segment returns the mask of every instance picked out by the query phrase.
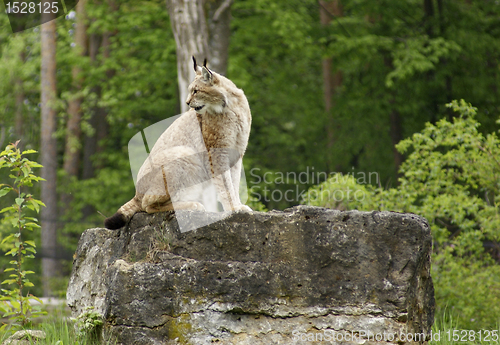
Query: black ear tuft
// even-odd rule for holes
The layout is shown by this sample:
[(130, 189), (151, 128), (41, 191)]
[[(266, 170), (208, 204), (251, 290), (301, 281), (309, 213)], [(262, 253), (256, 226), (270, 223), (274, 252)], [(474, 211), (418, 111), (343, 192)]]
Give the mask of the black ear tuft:
[(105, 218), (104, 224), (106, 228), (112, 230), (116, 230), (121, 228), (127, 224), (127, 221), (123, 214), (122, 214), (118, 212), (112, 216), (106, 219)]
[(207, 65), (207, 58), (205, 58), (204, 61), (203, 66), (207, 68), (208, 68)]
[(192, 58), (194, 65), (194, 71), (197, 72), (197, 63), (195, 58), (193, 54)]

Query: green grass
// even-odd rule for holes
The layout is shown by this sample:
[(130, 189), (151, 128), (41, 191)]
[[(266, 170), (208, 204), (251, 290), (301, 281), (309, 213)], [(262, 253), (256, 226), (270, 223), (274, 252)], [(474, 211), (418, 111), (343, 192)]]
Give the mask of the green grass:
[(452, 344), (491, 345), (500, 343), (500, 319), (495, 329), (482, 329), (479, 327), (473, 330), (468, 330), (463, 328), (459, 325), (457, 320), (452, 313), (450, 313), (445, 310), (442, 314), (436, 316), (434, 324), (432, 328), (433, 340), (428, 343), (431, 345), (450, 345)]
[[(489, 345), (500, 344), (500, 319), (496, 329), (481, 329), (481, 336), (482, 340), (479, 340), (479, 327), (473, 333), (460, 327), (457, 320), (452, 313), (446, 312), (436, 316), (434, 324), (432, 328), (433, 340), (428, 343), (431, 345), (453, 345), (457, 344), (484, 345)], [(74, 325), (74, 321), (58, 316), (60, 317), (54, 317), (41, 324), (35, 325), (31, 329), (36, 329), (43, 330), (46, 334), (47, 338), (35, 344), (37, 345), (99, 345), (104, 344), (97, 340), (79, 336), (75, 330)], [(4, 342), (12, 333), (8, 332), (0, 335), (0, 344)], [(489, 335), (489, 340), (485, 340), (484, 337)], [(476, 340), (469, 340), (469, 337), (473, 338)], [(494, 336), (495, 332), (497, 336)]]
[[(101, 342), (85, 337), (78, 336), (74, 328), (74, 323), (71, 321), (65, 321), (62, 320), (58, 321), (53, 321), (37, 325), (30, 329), (35, 329), (44, 331), (46, 334), (46, 339), (36, 342), (36, 345), (94, 345), (101, 344)], [(0, 344), (13, 334), (12, 332), (8, 331), (0, 335)]]
[[(36, 342), (37, 345), (66, 345), (88, 345), (101, 344), (101, 342), (83, 336), (79, 336), (75, 329), (75, 322), (70, 317), (70, 311), (65, 303), (59, 303), (50, 303), (42, 304), (41, 308), (46, 314), (45, 316), (33, 317), (30, 319), (31, 323), (24, 329), (29, 330), (41, 330), (45, 332), (46, 338), (43, 340)], [(0, 344), (1, 344), (18, 330), (18, 327), (12, 327), (0, 332)], [(0, 321), (1, 326), (3, 322), (10, 322), (5, 318)], [(33, 300), (32, 304), (36, 304)], [(31, 341), (33, 339), (27, 339)]]

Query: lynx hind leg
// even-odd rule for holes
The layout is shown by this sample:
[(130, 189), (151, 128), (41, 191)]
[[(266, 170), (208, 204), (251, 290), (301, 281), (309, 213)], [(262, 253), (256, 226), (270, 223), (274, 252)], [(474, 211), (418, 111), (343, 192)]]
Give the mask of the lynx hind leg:
[(141, 203), (142, 209), (149, 213), (164, 211), (166, 211), (165, 207), (171, 204), (171, 199), (165, 180), (165, 175), (161, 166), (156, 165), (150, 166), (144, 172), (148, 172), (142, 176), (137, 185), (137, 191), (142, 194), (142, 198)]
[[(142, 201), (142, 206), (144, 210), (148, 213), (152, 213), (169, 211), (184, 210), (196, 210), (203, 211), (205, 210), (204, 206), (200, 203), (195, 201), (180, 201), (172, 200), (169, 194), (162, 195), (154, 194), (145, 194)], [(198, 195), (198, 193), (195, 194)]]
[(202, 163), (202, 154), (198, 154), (191, 148), (184, 146), (178, 146), (162, 152), (152, 157), (152, 166), (144, 170), (149, 172), (145, 175), (147, 189), (144, 194), (141, 207), (149, 213), (182, 209), (201, 210), (206, 210), (200, 202), (202, 195), (202, 184), (208, 179), (208, 175), (204, 170)]
[(172, 149), (169, 153), (169, 158), (167, 163), (163, 166), (163, 170), (169, 194), (175, 209), (196, 209), (200, 210), (204, 208), (201, 202), (202, 198), (203, 186), (210, 178), (202, 163), (204, 157), (204, 153), (197, 153), (191, 148), (183, 146), (179, 146)]
[(142, 208), (148, 213), (153, 213), (174, 210), (169, 195), (147, 194), (142, 198)]

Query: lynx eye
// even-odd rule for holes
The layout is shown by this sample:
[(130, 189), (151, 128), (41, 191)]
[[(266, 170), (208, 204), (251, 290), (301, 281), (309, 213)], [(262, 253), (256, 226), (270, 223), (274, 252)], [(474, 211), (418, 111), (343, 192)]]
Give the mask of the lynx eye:
[(197, 90), (193, 90), (193, 95), (197, 93), (199, 91)]

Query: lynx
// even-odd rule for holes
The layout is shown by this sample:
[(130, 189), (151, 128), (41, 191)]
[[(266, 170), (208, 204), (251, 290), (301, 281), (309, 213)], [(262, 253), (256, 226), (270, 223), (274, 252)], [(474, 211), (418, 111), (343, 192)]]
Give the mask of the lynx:
[(199, 66), (193, 56), (194, 67), (196, 74), (195, 79), (189, 86), (186, 102), (190, 109), (173, 122), (158, 139), (146, 160), (138, 172), (135, 196), (113, 215), (105, 220), (105, 227), (109, 229), (118, 229), (126, 225), (135, 213), (143, 211), (150, 213), (185, 209), (192, 210), (206, 210), (201, 201), (207, 181), (212, 181), (225, 211), (252, 211), (249, 207), (240, 202), (239, 189), (242, 161), (248, 142), (251, 124), (251, 114), (248, 102), (242, 90), (236, 87), (234, 83), (225, 77), (209, 69), (205, 61), (203, 66)]

